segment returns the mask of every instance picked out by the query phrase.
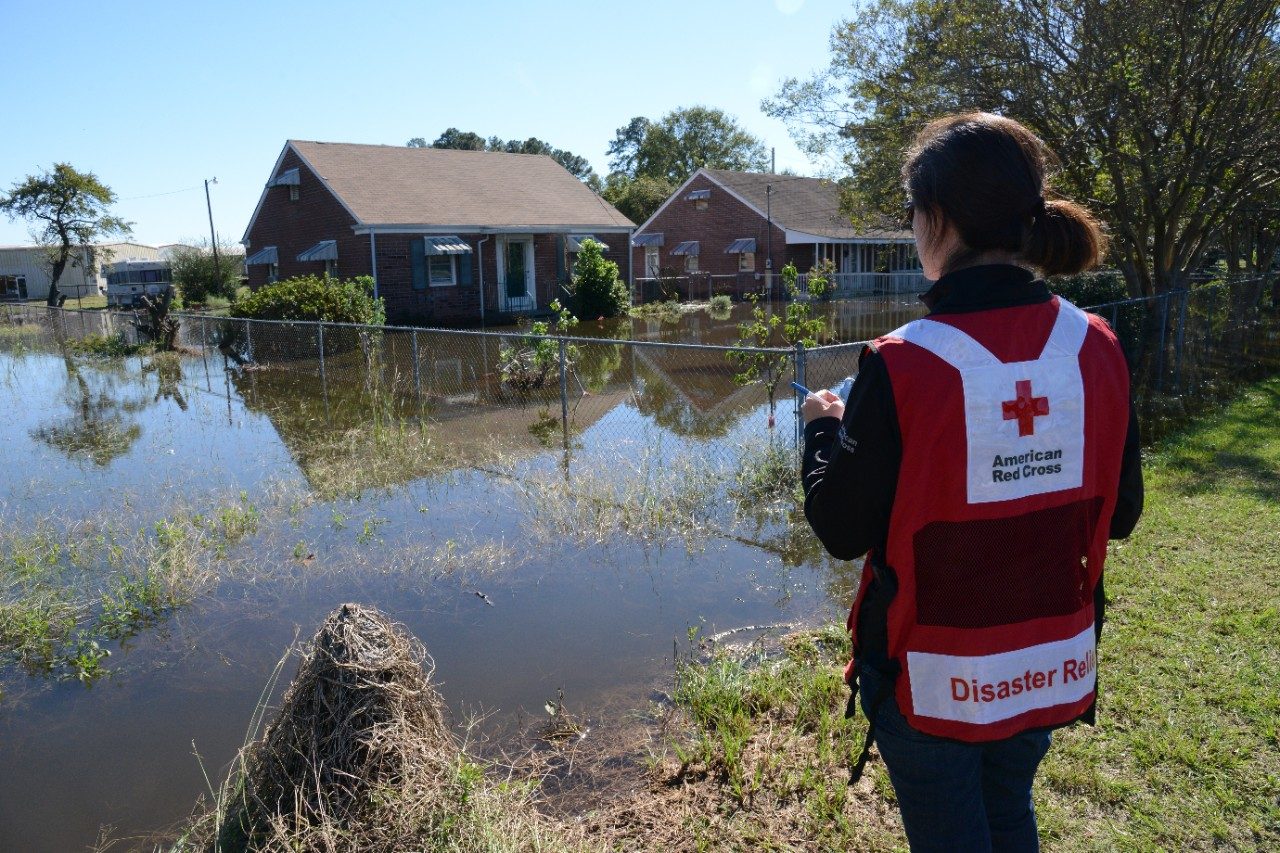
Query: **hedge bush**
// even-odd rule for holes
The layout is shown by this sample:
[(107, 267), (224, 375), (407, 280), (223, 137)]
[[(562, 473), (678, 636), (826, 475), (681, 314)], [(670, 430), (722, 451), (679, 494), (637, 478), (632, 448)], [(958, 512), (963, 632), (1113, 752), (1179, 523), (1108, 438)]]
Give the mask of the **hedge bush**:
[(338, 322), (374, 325), (382, 325), (385, 321), (385, 307), (382, 299), (373, 296), (373, 280), (368, 275), (345, 280), (309, 275), (296, 277), (269, 284), (234, 302), (229, 311), (231, 317), (264, 320), (292, 320)]

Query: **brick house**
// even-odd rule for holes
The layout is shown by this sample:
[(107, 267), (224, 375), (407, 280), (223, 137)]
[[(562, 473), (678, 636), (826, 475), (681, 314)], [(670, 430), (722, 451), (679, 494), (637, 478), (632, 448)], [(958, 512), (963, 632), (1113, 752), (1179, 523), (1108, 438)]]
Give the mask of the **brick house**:
[(640, 284), (660, 277), (684, 280), (695, 299), (705, 292), (741, 292), (762, 287), (771, 252), (774, 273), (790, 262), (804, 273), (824, 259), (835, 263), (837, 294), (869, 293), (918, 289), (923, 279), (909, 231), (886, 229), (859, 229), (840, 211), (839, 185), (824, 179), (700, 168), (633, 234), (633, 268)]
[(635, 225), (548, 156), (290, 140), (284, 145), (244, 235), (249, 287), (257, 288), (269, 281), (305, 274), (328, 274), (336, 277), (373, 276), (377, 294), (385, 300), (388, 322), (402, 324), (469, 325), (507, 320), (518, 314), (540, 313), (564, 292), (580, 242), (590, 236), (607, 246), (605, 256), (618, 264), (622, 278), (630, 279), (630, 237)]

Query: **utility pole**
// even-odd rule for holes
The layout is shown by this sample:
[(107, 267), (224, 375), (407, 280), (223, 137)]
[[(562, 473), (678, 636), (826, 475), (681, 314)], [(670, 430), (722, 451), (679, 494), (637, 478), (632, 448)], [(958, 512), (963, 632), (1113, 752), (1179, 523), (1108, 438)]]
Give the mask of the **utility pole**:
[(209, 190), (210, 183), (217, 184), (217, 177), (209, 179), (205, 179), (204, 184), (211, 235), (211, 244), (215, 265), (215, 275), (219, 286), (221, 286), (221, 280), (220, 265), (216, 235), (214, 228)]
[(776, 148), (771, 147), (771, 165), (770, 174), (776, 174)]

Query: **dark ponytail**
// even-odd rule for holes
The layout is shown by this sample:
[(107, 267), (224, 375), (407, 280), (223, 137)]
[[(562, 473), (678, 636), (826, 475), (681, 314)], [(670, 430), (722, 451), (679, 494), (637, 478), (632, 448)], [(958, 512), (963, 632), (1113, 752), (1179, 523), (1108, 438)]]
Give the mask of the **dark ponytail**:
[(1048, 276), (1077, 273), (1097, 265), (1106, 250), (1107, 239), (1097, 219), (1083, 207), (1068, 200), (1045, 198), (1046, 175), (1055, 158), (1042, 141), (1019, 122), (989, 113), (965, 113), (937, 119), (924, 128), (916, 138), (903, 167), (904, 182), (913, 204), (934, 226), (943, 221), (955, 228), (964, 247), (947, 261), (945, 272), (962, 266), (991, 251), (1006, 252)]
[(1106, 249), (1106, 238), (1097, 220), (1083, 207), (1067, 200), (1048, 200), (1045, 205), (1045, 211), (1034, 218), (1028, 239), (1020, 255), (1023, 260), (1042, 271), (1045, 276), (1050, 276), (1077, 273), (1097, 265)]

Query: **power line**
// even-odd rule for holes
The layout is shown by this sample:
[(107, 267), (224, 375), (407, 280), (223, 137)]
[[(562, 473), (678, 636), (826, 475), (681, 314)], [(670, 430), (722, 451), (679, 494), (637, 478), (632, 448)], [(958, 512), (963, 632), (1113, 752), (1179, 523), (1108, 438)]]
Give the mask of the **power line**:
[(117, 201), (126, 201), (152, 198), (188, 192), (200, 189), (200, 185), (170, 191), (152, 194), (121, 198)]

